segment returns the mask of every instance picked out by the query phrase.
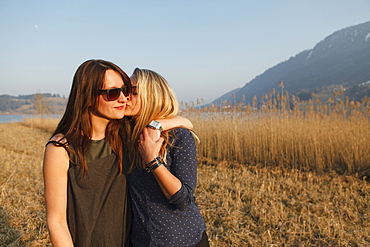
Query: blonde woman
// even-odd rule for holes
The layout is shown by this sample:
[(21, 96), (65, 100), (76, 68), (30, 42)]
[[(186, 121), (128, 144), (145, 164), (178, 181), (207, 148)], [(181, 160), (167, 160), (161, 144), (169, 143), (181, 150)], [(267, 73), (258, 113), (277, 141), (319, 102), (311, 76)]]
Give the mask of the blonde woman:
[[(148, 124), (153, 125), (149, 128), (161, 129), (150, 120), (171, 117), (177, 115), (179, 108), (175, 95), (165, 79), (155, 72), (136, 68), (131, 78), (133, 90), (125, 110), (125, 116), (132, 116), (133, 122), (130, 132), (130, 148), (131, 172), (128, 177), (130, 196), (132, 203), (133, 213), (131, 239), (131, 243), (134, 247), (139, 246), (199, 246), (209, 246), (205, 223), (195, 201), (194, 191), (196, 186), (197, 170), (196, 148), (193, 133), (187, 129), (181, 127), (161, 132), (161, 137), (151, 137), (153, 133), (149, 135)], [(157, 131), (158, 136), (160, 131)]]

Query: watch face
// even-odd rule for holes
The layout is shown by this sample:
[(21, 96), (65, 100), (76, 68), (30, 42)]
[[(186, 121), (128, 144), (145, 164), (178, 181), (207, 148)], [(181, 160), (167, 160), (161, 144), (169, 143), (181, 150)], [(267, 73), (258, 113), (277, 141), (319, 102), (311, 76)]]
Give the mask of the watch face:
[(149, 125), (151, 127), (155, 129), (162, 130), (162, 126), (161, 123), (153, 120)]

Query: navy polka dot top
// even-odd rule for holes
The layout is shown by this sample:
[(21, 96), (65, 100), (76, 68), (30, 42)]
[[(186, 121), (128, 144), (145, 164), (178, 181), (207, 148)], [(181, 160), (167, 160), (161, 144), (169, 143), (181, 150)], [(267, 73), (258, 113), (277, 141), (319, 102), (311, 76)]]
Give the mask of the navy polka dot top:
[(152, 246), (158, 246), (185, 247), (194, 246), (199, 242), (206, 227), (205, 223), (195, 202), (194, 192), (196, 185), (197, 172), (196, 167), (197, 163), (196, 154), (196, 150), (194, 138), (189, 130), (181, 128), (173, 129), (174, 146), (168, 146), (167, 161), (166, 168), (182, 182), (182, 186), (180, 190), (174, 194), (170, 200), (165, 197), (152, 173), (148, 173), (143, 169), (135, 168), (128, 178), (129, 184), (129, 190), (132, 202), (133, 213), (131, 239), (132, 245), (145, 247)]

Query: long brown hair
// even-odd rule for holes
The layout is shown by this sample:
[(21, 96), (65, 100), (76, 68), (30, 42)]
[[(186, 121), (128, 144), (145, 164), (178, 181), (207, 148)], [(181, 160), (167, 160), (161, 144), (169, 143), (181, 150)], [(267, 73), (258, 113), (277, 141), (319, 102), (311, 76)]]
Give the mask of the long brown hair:
[[(85, 154), (88, 150), (92, 133), (92, 124), (89, 112), (90, 109), (96, 109), (98, 102), (98, 97), (103, 86), (105, 78), (105, 72), (109, 69), (113, 70), (120, 74), (126, 87), (127, 85), (131, 91), (131, 82), (127, 74), (116, 65), (110, 62), (102, 60), (88, 60), (79, 66), (74, 76), (72, 85), (65, 112), (56, 129), (53, 135), (59, 134), (63, 134), (67, 142), (68, 150), (76, 154), (76, 163), (81, 166), (83, 176), (88, 170)], [(123, 120), (111, 120), (107, 126), (105, 135), (114, 153), (118, 156), (119, 170), (121, 174), (123, 170), (122, 160), (123, 152), (122, 152), (124, 136), (124, 131), (122, 131)]]

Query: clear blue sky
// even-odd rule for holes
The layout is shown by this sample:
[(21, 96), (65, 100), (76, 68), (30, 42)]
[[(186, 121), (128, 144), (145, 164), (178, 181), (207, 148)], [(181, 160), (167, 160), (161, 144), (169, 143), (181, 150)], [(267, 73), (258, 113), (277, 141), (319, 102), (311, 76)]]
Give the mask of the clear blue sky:
[(249, 81), (269, 68), (304, 50), (313, 48), (315, 44), (334, 32), (346, 27), (370, 21), (370, 0), (364, 0), (221, 0), (163, 0), (127, 1), (65, 0), (61, 1), (43, 0), (0, 0), (0, 94), (19, 95), (38, 93), (54, 93), (68, 96), (74, 72), (81, 63), (92, 58), (101, 58), (114, 62), (130, 75), (135, 67), (152, 69), (164, 76), (173, 87), (180, 101), (190, 102), (200, 98), (207, 103), (233, 89), (244, 86)]

